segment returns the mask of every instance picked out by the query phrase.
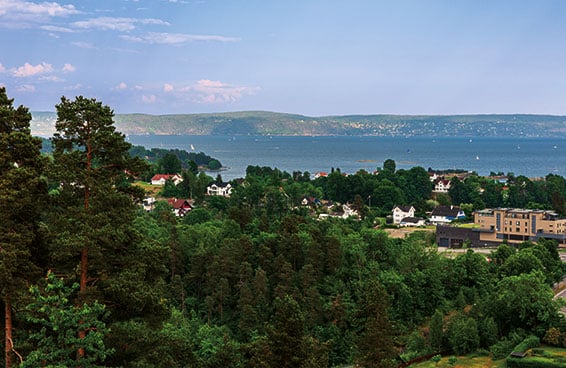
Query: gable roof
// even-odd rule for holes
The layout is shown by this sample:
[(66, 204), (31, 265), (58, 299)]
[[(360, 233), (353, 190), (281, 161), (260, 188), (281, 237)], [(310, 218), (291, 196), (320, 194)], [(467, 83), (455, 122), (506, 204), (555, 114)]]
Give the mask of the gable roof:
[(431, 214), (431, 216), (447, 217), (457, 217), (458, 215), (461, 211), (460, 207), (456, 206), (446, 206), (442, 205), (434, 208)]
[(175, 178), (176, 177), (180, 178), (181, 177), (177, 174), (155, 174), (151, 179), (151, 181), (157, 181), (162, 179), (167, 180), (171, 178)]
[(394, 209), (399, 208), (401, 211), (406, 213), (411, 211), (411, 209), (414, 210), (414, 207), (410, 205), (406, 205), (400, 206), (397, 205), (393, 207), (393, 210), (396, 210)]
[(401, 223), (412, 223), (416, 224), (420, 222), (420, 221), (424, 221), (424, 219), (420, 217), (406, 217), (401, 220)]
[(192, 206), (188, 200), (184, 199), (179, 199), (171, 198), (167, 200), (168, 204), (170, 204), (175, 209), (185, 209), (192, 208)]

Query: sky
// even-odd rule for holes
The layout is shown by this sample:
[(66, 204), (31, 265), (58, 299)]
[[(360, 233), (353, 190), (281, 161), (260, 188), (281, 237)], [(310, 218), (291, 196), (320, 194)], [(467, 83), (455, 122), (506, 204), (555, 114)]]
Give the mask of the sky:
[(72, 99), (80, 95), (101, 101), (118, 113), (164, 114), (262, 110), (318, 116), (358, 114), (453, 114), (520, 113), (566, 115), (566, 1), (558, 0), (390, 0), (76, 0), (42, 1), (0, 0), (0, 86), (5, 86), (9, 97), (33, 111), (54, 111), (62, 96)]

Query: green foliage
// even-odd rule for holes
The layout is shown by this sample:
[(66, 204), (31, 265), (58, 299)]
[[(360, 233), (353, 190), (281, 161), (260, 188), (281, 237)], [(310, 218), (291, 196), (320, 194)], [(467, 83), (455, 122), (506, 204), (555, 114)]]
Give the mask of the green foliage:
[(436, 351), (441, 351), (443, 347), (444, 337), (444, 327), (443, 314), (438, 310), (436, 310), (431, 319), (429, 330), (429, 341), (432, 348)]
[(462, 355), (474, 351), (479, 347), (480, 341), (477, 324), (476, 320), (470, 317), (467, 317), (461, 313), (452, 318), (448, 326), (448, 339), (451, 349), (458, 355)]
[(214, 159), (212, 160), (210, 160), (207, 166), (208, 166), (208, 169), (213, 170), (218, 170), (222, 167), (220, 162), (218, 160)]
[(528, 336), (520, 343), (513, 348), (513, 352), (525, 353), (528, 350), (532, 348), (539, 347), (540, 345), (540, 339), (536, 336), (532, 335)]
[[(69, 287), (65, 286), (62, 279), (57, 278), (52, 272), (48, 272), (45, 287), (31, 286), (30, 291), (34, 301), (26, 307), (27, 319), (34, 327), (29, 336), (35, 348), (26, 355), (21, 367), (36, 367), (40, 366), (57, 367), (101, 367), (106, 358), (114, 350), (105, 346), (104, 337), (108, 332), (105, 323), (101, 320), (105, 314), (105, 306), (95, 301), (91, 304), (73, 305), (71, 298), (78, 288), (78, 283)], [(77, 349), (84, 350), (83, 358), (77, 359)], [(81, 338), (77, 335), (80, 330), (86, 331), (85, 336)]]
[(502, 359), (509, 355), (513, 351), (514, 347), (524, 339), (524, 334), (517, 332), (513, 332), (506, 336), (501, 339), (495, 344), (490, 347), (490, 351), (492, 354), (494, 360)]

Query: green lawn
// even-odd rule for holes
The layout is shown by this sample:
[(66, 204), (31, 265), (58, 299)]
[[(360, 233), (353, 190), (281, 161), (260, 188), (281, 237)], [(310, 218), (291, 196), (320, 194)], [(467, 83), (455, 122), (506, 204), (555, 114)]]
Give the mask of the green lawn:
[(505, 359), (494, 361), (488, 356), (475, 356), (471, 355), (469, 356), (461, 356), (457, 358), (455, 365), (450, 365), (448, 361), (451, 357), (443, 357), (440, 362), (436, 363), (431, 360), (421, 363), (409, 366), (412, 368), (506, 368)]

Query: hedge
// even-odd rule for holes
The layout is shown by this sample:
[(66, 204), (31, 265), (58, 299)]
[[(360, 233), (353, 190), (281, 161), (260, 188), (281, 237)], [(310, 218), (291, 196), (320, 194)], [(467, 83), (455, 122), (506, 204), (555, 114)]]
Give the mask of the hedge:
[(566, 359), (560, 358), (553, 360), (546, 358), (542, 357), (538, 357), (518, 358), (508, 357), (506, 361), (507, 361), (507, 367), (510, 368), (564, 368), (566, 365)]
[(541, 346), (540, 345), (540, 340), (537, 336), (531, 335), (527, 337), (513, 349), (512, 353), (525, 353), (527, 350)]

